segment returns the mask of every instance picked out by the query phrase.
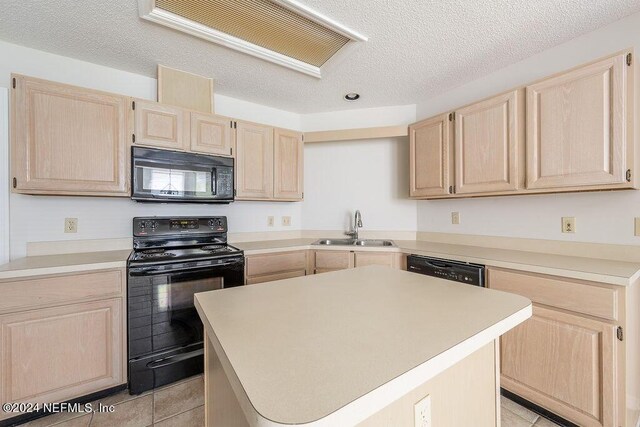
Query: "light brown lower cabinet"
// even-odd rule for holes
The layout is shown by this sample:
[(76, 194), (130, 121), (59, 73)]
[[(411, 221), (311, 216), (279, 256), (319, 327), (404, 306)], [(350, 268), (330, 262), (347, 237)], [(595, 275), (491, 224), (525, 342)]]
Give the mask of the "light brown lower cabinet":
[(299, 250), (253, 255), (246, 255), (245, 260), (245, 283), (249, 285), (302, 276), (322, 273), (370, 265), (382, 265), (400, 269), (406, 269), (406, 254), (391, 252), (379, 252), (367, 251), (359, 252), (344, 250)]
[(639, 283), (624, 287), (492, 268), (488, 274), (489, 288), (520, 294), (531, 299), (533, 303), (533, 317), (501, 337), (501, 386), (506, 389), (576, 424), (587, 427), (635, 427), (640, 413), (640, 369), (639, 365), (640, 335), (638, 322)]
[(290, 278), (304, 276), (307, 274), (307, 250), (291, 251), (246, 256), (245, 261), (245, 270), (246, 284), (248, 285)]
[[(94, 272), (0, 281), (0, 294), (4, 295), (0, 313), (0, 403), (18, 403), (22, 402), (41, 403), (66, 401), (126, 383), (126, 334), (125, 275), (122, 269)], [(27, 304), (18, 289), (41, 290), (40, 294), (34, 292), (30, 295), (31, 305)], [(0, 419), (6, 419), (19, 414), (0, 413)]]

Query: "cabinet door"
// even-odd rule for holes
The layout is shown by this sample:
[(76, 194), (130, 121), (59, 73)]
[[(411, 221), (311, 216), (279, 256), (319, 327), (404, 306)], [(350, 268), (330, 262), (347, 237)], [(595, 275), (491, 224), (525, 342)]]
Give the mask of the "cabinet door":
[(350, 251), (316, 251), (314, 257), (314, 270), (315, 274), (352, 268), (354, 267), (354, 253)]
[(60, 402), (126, 383), (124, 335), (124, 324), (122, 308), (122, 297), (100, 301), (81, 303), (52, 308), (35, 310), (0, 316), (1, 335), (0, 340), (0, 401), (5, 402)]
[(134, 113), (135, 121), (135, 145), (141, 145), (182, 151), (189, 149), (189, 114), (185, 111), (178, 107), (151, 102), (147, 102), (136, 100)]
[(273, 155), (273, 128), (239, 121), (236, 130), (236, 172), (237, 198), (250, 200), (273, 199), (273, 174), (274, 170)]
[(438, 196), (450, 194), (452, 166), (451, 162), (452, 156), (451, 126), (448, 114), (444, 114), (409, 126), (410, 146), (410, 197), (417, 197)]
[(626, 55), (622, 54), (540, 82), (527, 87), (527, 187), (533, 189), (610, 185), (615, 184), (626, 184), (626, 171), (632, 158), (632, 144), (628, 138), (633, 138), (632, 132), (628, 132), (629, 111), (632, 106), (631, 67), (626, 64)]
[(15, 87), (12, 91), (12, 166), (15, 192), (34, 194), (105, 195), (116, 196), (128, 196), (130, 187), (127, 148), (127, 98), (120, 96), (18, 75), (14, 75)]
[(232, 127), (232, 120), (226, 117), (197, 113), (190, 113), (190, 150), (196, 152), (215, 155), (232, 156), (232, 150), (235, 133)]
[(393, 253), (379, 252), (355, 252), (355, 267), (361, 267), (371, 265), (381, 265), (391, 267), (395, 267), (394, 256), (397, 255)]
[(510, 191), (518, 189), (522, 180), (524, 171), (519, 163), (522, 145), (524, 141), (524, 110), (520, 105), (524, 100), (522, 91), (513, 91), (460, 109), (455, 112), (455, 157), (456, 193), (465, 194)]
[(302, 134), (298, 132), (281, 129), (275, 129), (274, 134), (274, 198), (285, 200), (303, 200), (303, 165), (304, 167)]
[(540, 307), (534, 305), (533, 317), (501, 337), (501, 386), (510, 391), (555, 413), (579, 425), (617, 427), (616, 411), (615, 380), (616, 347), (615, 326), (603, 322)]

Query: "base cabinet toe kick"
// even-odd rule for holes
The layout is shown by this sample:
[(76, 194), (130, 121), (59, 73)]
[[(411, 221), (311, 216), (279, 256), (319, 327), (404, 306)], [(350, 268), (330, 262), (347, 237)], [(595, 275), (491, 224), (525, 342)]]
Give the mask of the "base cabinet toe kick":
[(640, 417), (640, 283), (636, 282), (628, 286), (619, 286), (495, 268), (488, 268), (488, 287), (525, 296), (533, 301), (533, 316), (501, 337), (500, 349), (501, 365), (501, 386), (506, 390), (577, 425), (592, 427), (636, 427)]

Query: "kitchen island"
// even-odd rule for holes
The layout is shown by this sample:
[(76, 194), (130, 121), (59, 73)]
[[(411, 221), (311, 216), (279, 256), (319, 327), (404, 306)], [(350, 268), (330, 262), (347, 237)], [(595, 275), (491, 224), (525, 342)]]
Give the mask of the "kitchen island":
[(205, 409), (207, 426), (281, 426), (285, 425), (340, 426), (414, 425), (415, 405), (437, 426), (496, 426), (499, 419), (499, 379), (497, 338), (531, 316), (531, 302), (524, 297), (378, 266), (360, 268), (197, 294), (195, 304), (205, 327)]

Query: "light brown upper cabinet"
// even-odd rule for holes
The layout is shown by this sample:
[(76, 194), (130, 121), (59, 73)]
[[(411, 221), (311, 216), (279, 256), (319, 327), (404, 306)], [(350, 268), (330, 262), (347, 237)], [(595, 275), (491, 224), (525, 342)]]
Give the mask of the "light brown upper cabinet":
[(13, 74), (11, 140), (13, 191), (26, 194), (128, 196), (130, 186), (129, 182), (127, 97)]
[(137, 100), (131, 105), (134, 110), (135, 126), (134, 144), (145, 146), (213, 155), (232, 156), (235, 137), (232, 118), (196, 112), (169, 105), (149, 101)]
[(303, 145), (301, 133), (247, 122), (238, 121), (236, 127), (236, 199), (241, 200), (267, 200), (294, 201), (303, 199)]
[(409, 127), (410, 145), (410, 197), (418, 197), (437, 196), (450, 194), (452, 182), (452, 156), (451, 121), (448, 113), (413, 124)]
[(282, 200), (303, 200), (303, 143), (301, 133), (293, 131), (275, 128), (274, 133), (274, 198)]
[(190, 118), (190, 137), (191, 141), (190, 146), (191, 151), (207, 154), (229, 156), (233, 155), (234, 133), (231, 119), (220, 116), (192, 112)]
[(600, 61), (544, 80), (527, 87), (527, 188), (532, 189), (560, 189), (564, 188), (589, 189), (582, 187), (612, 188), (631, 187), (631, 175), (633, 167), (633, 69), (630, 52), (624, 52)]
[(137, 100), (133, 104), (135, 120), (135, 134), (133, 142), (137, 145), (141, 145), (182, 151), (188, 149), (190, 145), (189, 134), (189, 113), (181, 108), (169, 105), (161, 104), (154, 102), (148, 102)]
[(455, 129), (455, 194), (488, 193), (518, 190), (524, 182), (524, 156), (520, 157), (524, 149), (524, 90), (515, 90), (457, 110), (454, 117)]
[(236, 198), (254, 200), (273, 198), (274, 147), (272, 127), (239, 121), (237, 125), (236, 134)]

